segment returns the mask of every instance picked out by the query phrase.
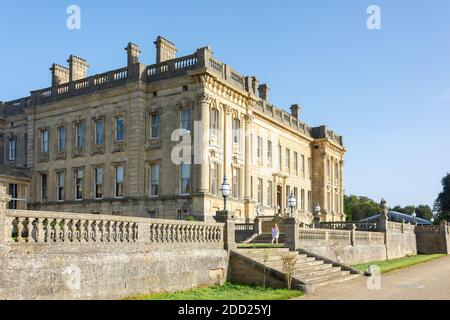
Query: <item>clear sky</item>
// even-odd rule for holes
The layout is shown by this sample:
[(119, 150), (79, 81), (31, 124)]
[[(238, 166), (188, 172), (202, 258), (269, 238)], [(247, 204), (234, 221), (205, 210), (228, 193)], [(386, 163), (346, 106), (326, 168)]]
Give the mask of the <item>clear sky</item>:
[[(326, 124), (344, 137), (348, 151), (345, 168), (346, 193), (368, 196), (378, 201), (384, 196), (392, 206), (423, 203), (431, 205), (441, 189), (440, 180), (450, 169), (450, 0), (384, 0), (246, 1), (169, 0), (165, 1), (113, 1), (55, 0), (25, 1), (16, 0), (0, 2), (0, 100), (7, 101), (28, 95), (29, 91), (50, 86), (49, 68), (53, 62), (63, 64), (71, 53), (87, 59), (91, 65), (90, 74), (99, 73), (126, 65), (125, 46), (130, 41), (139, 44), (143, 51), (141, 62), (154, 64), (155, 56), (153, 41), (160, 34), (177, 44), (179, 55), (191, 54), (198, 46), (211, 45), (216, 56), (244, 75), (255, 75), (270, 86), (270, 101), (286, 109), (294, 102), (303, 105), (301, 119), (312, 126)], [(81, 8), (81, 30), (66, 29), (67, 7), (73, 3)], [(369, 31), (366, 25), (368, 6), (373, 4), (380, 6), (382, 29)]]

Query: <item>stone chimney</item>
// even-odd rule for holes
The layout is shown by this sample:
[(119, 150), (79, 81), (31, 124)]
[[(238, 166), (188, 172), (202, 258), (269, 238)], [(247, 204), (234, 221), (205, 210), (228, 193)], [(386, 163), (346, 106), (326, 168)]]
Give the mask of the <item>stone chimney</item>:
[(297, 104), (293, 104), (290, 109), (291, 111), (291, 115), (298, 120), (299, 119), (301, 107)]
[(141, 51), (138, 45), (129, 42), (127, 47), (125, 49), (127, 52), (127, 66), (129, 67), (137, 63), (139, 63), (139, 58)]
[(50, 69), (51, 70), (52, 78), (52, 86), (56, 86), (69, 82), (70, 75), (69, 73), (69, 69), (60, 65), (54, 63)]
[(176, 57), (177, 50), (175, 44), (174, 44), (160, 36), (159, 35), (154, 43), (156, 46), (156, 63), (160, 63), (168, 60), (175, 59)]
[(262, 100), (268, 101), (268, 98), (269, 88), (267, 84), (262, 84), (258, 86), (259, 96)]
[(87, 77), (87, 71), (89, 67), (87, 61), (83, 59), (73, 55), (71, 55), (67, 61), (69, 64), (69, 80), (71, 81), (75, 81), (81, 79), (83, 79)]
[(252, 76), (247, 76), (244, 78), (245, 82), (245, 87), (247, 91), (256, 95), (258, 95), (259, 80), (256, 77)]

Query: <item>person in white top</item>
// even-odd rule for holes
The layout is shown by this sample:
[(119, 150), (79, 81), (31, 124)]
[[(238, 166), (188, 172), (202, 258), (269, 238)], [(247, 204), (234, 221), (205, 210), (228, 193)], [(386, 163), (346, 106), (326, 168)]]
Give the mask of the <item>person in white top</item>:
[(278, 241), (280, 232), (279, 228), (277, 224), (275, 224), (272, 228), (272, 243), (273, 245), (275, 241), (278, 245)]

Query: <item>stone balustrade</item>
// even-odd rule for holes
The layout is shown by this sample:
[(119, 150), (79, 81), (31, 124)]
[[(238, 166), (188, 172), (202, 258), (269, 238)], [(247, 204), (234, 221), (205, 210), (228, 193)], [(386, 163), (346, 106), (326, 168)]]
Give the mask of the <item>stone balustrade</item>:
[(254, 223), (236, 223), (235, 226), (235, 230), (238, 231), (253, 231), (254, 227)]
[(224, 225), (220, 223), (209, 223), (151, 219), (131, 217), (100, 215), (18, 210), (5, 210), (4, 225), (1, 230), (4, 230), (3, 243), (44, 243), (48, 244), (63, 243), (131, 243), (135, 242), (146, 243), (223, 243), (223, 231)]
[(385, 234), (381, 232), (358, 231), (354, 230), (341, 230), (323, 229), (299, 228), (299, 235), (300, 245), (305, 242), (317, 243), (322, 242), (336, 242), (342, 245), (373, 244), (384, 244), (385, 238)]
[(377, 231), (379, 230), (379, 226), (378, 222), (322, 222), (320, 223), (320, 227), (321, 229), (342, 230), (351, 230), (353, 227), (354, 224), (356, 226), (356, 230), (361, 231)]

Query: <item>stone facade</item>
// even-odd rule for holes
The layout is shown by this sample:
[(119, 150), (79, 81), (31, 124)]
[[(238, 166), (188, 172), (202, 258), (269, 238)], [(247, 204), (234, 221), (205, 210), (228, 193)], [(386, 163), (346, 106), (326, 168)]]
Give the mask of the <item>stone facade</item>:
[[(71, 55), (68, 67), (52, 64), (52, 87), (31, 92), (31, 96), (1, 104), (3, 119), (1, 131), (3, 141), (2, 158), (4, 165), (26, 167), (31, 173), (30, 187), (27, 192), (28, 206), (33, 209), (179, 219), (193, 216), (198, 220), (212, 221), (215, 212), (224, 208), (219, 189), (225, 175), (233, 189), (228, 209), (234, 212), (238, 221), (253, 220), (257, 204), (265, 215), (288, 215), (287, 198), (292, 192), (297, 198), (297, 211), (300, 222), (311, 223), (313, 208), (320, 203), (323, 221), (345, 221), (343, 210), (343, 169), (345, 149), (342, 138), (324, 126), (313, 128), (300, 121), (300, 106), (294, 104), (289, 113), (272, 105), (269, 101), (269, 88), (254, 77), (244, 77), (227, 65), (214, 58), (209, 47), (201, 48), (191, 55), (176, 58), (177, 46), (161, 37), (156, 40), (157, 64), (144, 66), (139, 60), (140, 48), (131, 42), (127, 47), (127, 67), (87, 78), (88, 61)], [(181, 128), (187, 129), (182, 138), (193, 147), (194, 152), (184, 156), (184, 166), (170, 160), (181, 140), (173, 138), (174, 131)], [(16, 156), (12, 162), (9, 158), (9, 138), (16, 138)]]

